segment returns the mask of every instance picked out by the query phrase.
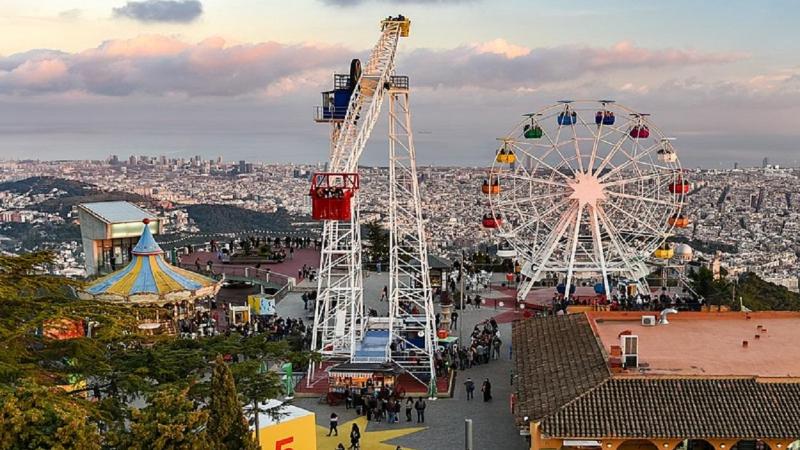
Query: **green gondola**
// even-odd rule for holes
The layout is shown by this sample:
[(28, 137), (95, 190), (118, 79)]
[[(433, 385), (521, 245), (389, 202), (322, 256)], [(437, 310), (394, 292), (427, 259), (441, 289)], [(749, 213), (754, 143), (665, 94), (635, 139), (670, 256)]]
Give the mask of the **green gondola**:
[(540, 139), (543, 135), (543, 131), (541, 127), (537, 125), (525, 125), (524, 137), (527, 139)]

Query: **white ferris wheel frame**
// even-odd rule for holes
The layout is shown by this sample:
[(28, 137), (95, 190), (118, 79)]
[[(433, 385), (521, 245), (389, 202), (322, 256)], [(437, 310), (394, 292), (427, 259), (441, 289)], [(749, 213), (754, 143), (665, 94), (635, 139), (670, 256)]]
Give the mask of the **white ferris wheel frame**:
[[(551, 273), (564, 280), (564, 290), (568, 296), (576, 278), (600, 278), (606, 295), (610, 296), (610, 276), (623, 277), (639, 284), (640, 289), (646, 290), (647, 260), (675, 229), (670, 217), (681, 215), (685, 198), (683, 190), (673, 194), (669, 186), (686, 181), (680, 162), (669, 138), (643, 114), (610, 100), (566, 100), (529, 114), (500, 139), (500, 148), (514, 153), (516, 161), (509, 164), (494, 160), (489, 173), (489, 181), (500, 183), (500, 192), (488, 197), (492, 216), (498, 223), (500, 235), (515, 250), (527, 282), (518, 292), (518, 299), (524, 300), (534, 283)], [(541, 127), (541, 138), (529, 139), (524, 137), (525, 125)], [(598, 110), (604, 115), (614, 112), (614, 125), (594, 122)], [(649, 129), (648, 138), (630, 136), (634, 127)], [(559, 114), (564, 113), (571, 117), (574, 111), (574, 124), (559, 123)]]

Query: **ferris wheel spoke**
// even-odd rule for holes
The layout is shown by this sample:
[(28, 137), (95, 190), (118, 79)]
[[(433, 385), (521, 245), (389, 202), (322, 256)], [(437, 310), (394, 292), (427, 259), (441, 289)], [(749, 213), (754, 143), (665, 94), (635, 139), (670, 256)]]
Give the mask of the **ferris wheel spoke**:
[[(535, 156), (530, 152), (512, 142), (512, 147), (515, 147), (526, 156), (534, 160), (539, 164), (550, 170), (554, 173), (560, 176), (566, 180), (570, 179), (569, 175), (564, 174), (543, 160)], [(523, 165), (523, 168), (529, 173), (527, 169)]]
[(659, 147), (659, 144), (656, 143), (645, 149), (644, 150), (633, 155), (629, 155), (628, 153), (623, 151), (628, 158), (627, 160), (607, 173), (599, 177), (599, 180), (602, 181), (606, 179), (610, 176), (619, 172), (632, 164), (637, 163), (642, 157), (651, 153), (654, 149)]
[(614, 181), (602, 183), (606, 187), (611, 186), (618, 186), (640, 182), (653, 179), (664, 179), (666, 174), (655, 172), (654, 173), (644, 174), (634, 177), (626, 178)]
[(606, 191), (607, 194), (617, 197), (646, 202), (651, 203), (657, 204), (665, 206), (675, 207), (677, 205), (673, 202), (670, 202), (663, 200), (646, 197), (627, 194), (619, 192), (610, 191)]
[(619, 232), (608, 217), (602, 207), (598, 206), (597, 211), (598, 216), (603, 226), (607, 231), (613, 246), (617, 251), (624, 264), (632, 271), (632, 267), (630, 262), (635, 254), (631, 248), (623, 241), (618, 238)]
[[(543, 131), (543, 136), (547, 138), (551, 145), (558, 155), (566, 164), (570, 169), (574, 177), (578, 173), (569, 161), (564, 155), (559, 148), (559, 147), (568, 143), (568, 141), (560, 141), (561, 132), (564, 125), (559, 125), (556, 133), (555, 142), (546, 131)], [(566, 114), (567, 108), (561, 111)]]
[[(571, 126), (572, 130), (573, 136), (572, 142), (573, 141), (575, 153), (580, 173), (584, 173), (583, 165), (582, 156), (580, 149), (579, 141), (577, 133), (577, 128), (573, 125)], [(586, 123), (580, 115), (577, 115), (578, 120), (586, 127)]]
[[(558, 246), (558, 243), (562, 238), (577, 211), (577, 207), (576, 205), (562, 216), (560, 220), (554, 228), (550, 231), (541, 248), (542, 249), (541, 256), (538, 260), (538, 266), (531, 278), (535, 281), (545, 268), (551, 256)], [(537, 262), (532, 260), (532, 263)]]
[(629, 212), (619, 207), (612, 202), (608, 202), (604, 203), (627, 216), (635, 222), (635, 223), (651, 230), (654, 234), (659, 235), (663, 234), (663, 232), (658, 230), (654, 228), (645, 221), (638, 218)]
[(524, 203), (533, 203), (550, 198), (563, 197), (567, 194), (564, 192), (558, 192), (560, 193), (541, 194), (543, 195), (529, 196), (525, 195), (520, 198), (511, 198), (495, 201), (491, 204), (496, 207), (512, 206)]
[(506, 177), (524, 181), (533, 182), (552, 186), (556, 186), (561, 187), (565, 189), (569, 187), (566, 183), (562, 183), (550, 180), (539, 178), (532, 176), (523, 176), (515, 174), (509, 173)]
[(615, 155), (619, 148), (629, 139), (630, 135), (626, 133), (619, 141), (613, 144), (611, 149), (596, 170), (592, 174), (597, 175), (601, 174), (603, 169), (607, 166)]
[(515, 234), (521, 230), (527, 228), (533, 224), (540, 221), (544, 218), (559, 210), (563, 206), (569, 202), (568, 198), (559, 202), (552, 206), (542, 214), (536, 214), (529, 220), (514, 228), (509, 231), (509, 234)]

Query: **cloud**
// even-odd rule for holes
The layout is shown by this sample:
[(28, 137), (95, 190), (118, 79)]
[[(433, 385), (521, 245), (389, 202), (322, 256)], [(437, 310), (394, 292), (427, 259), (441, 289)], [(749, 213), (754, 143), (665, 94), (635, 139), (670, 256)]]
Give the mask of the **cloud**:
[(81, 18), (82, 14), (83, 14), (83, 10), (75, 8), (76, 9), (72, 9), (61, 11), (58, 15), (59, 18), (64, 20), (73, 21)]
[(0, 57), (0, 94), (28, 95), (79, 92), (103, 96), (126, 96), (135, 94), (201, 96), (235, 96), (268, 92), (275, 95), (311, 84), (317, 86), (330, 79), (331, 69), (345, 65), (353, 53), (340, 47), (322, 47), (309, 44), (289, 45), (273, 42), (231, 45), (221, 38), (210, 38), (197, 43), (188, 43), (172, 37), (149, 35), (126, 40), (109, 40), (95, 48), (75, 53), (40, 50)]
[[(513, 88), (534, 88), (544, 83), (559, 82), (577, 79), (588, 74), (637, 69), (656, 69), (697, 65), (730, 63), (743, 59), (747, 55), (732, 53), (710, 53), (693, 50), (671, 49), (649, 49), (638, 47), (626, 40), (607, 48), (570, 46), (531, 49), (509, 43), (501, 39), (443, 50), (418, 49), (404, 57), (398, 66), (409, 73), (414, 73), (414, 84), (436, 87), (475, 87), (502, 90)], [(442, 64), (442, 60), (447, 62), (446, 70)]]
[(319, 0), (327, 5), (341, 7), (351, 7), (367, 3), (371, 1), (375, 2), (379, 1), (384, 3), (403, 4), (416, 4), (425, 5), (448, 4), (471, 3), (481, 0)]
[(143, 22), (161, 22), (188, 23), (193, 21), (203, 14), (203, 7), (199, 0), (146, 0), (144, 1), (128, 1), (124, 6), (113, 8), (113, 15), (116, 17), (121, 17), (135, 20)]

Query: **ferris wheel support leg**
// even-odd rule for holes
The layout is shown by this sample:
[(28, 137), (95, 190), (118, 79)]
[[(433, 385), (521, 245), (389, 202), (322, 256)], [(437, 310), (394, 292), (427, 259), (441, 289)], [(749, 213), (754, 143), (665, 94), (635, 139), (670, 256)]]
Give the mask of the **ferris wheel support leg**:
[(580, 232), (580, 227), (584, 206), (582, 203), (578, 207), (577, 213), (575, 218), (573, 234), (570, 242), (571, 246), (570, 252), (570, 256), (565, 284), (565, 296), (568, 300), (570, 296), (570, 291), (574, 270), (574, 262), (578, 244), (578, 240)]
[(530, 292), (534, 284), (537, 280), (531, 277), (525, 279), (520, 287), (517, 291), (517, 295), (516, 296), (518, 304), (524, 304), (525, 300)]
[(577, 211), (574, 209), (566, 213), (560, 220), (556, 227), (550, 233), (547, 240), (544, 245), (545, 250), (540, 262), (530, 279), (530, 283), (522, 294), (522, 301), (526, 298), (534, 282), (540, 279), (548, 261), (555, 250), (558, 242), (567, 230), (574, 216)]
[(596, 207), (591, 207), (591, 219), (593, 236), (595, 243), (595, 249), (600, 265), (603, 281), (604, 290), (607, 302), (611, 300), (610, 289), (608, 277), (608, 270), (605, 257), (605, 251), (602, 242), (598, 216)]

